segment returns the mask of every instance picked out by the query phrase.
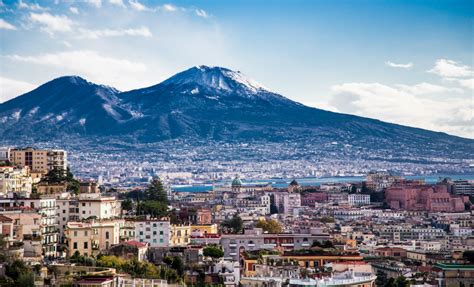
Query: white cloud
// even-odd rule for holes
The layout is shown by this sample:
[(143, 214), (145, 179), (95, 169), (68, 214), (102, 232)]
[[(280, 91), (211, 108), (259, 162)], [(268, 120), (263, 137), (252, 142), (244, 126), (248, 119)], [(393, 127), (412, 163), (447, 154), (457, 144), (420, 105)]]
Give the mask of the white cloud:
[(474, 123), (473, 112), (469, 113), (465, 110), (474, 109), (474, 103), (446, 97), (442, 98), (429, 98), (416, 96), (424, 93), (433, 92), (450, 91), (450, 88), (443, 89), (438, 86), (425, 83), (412, 86), (401, 85), (395, 86), (390, 86), (378, 83), (343, 83), (345, 84), (335, 85), (331, 87), (333, 94), (330, 104), (335, 111), (349, 113), (367, 117), (379, 119), (385, 121), (432, 130), (441, 131), (467, 137), (474, 138)]
[(0, 90), (0, 103), (4, 102), (34, 89), (35, 85), (25, 82), (11, 79), (0, 76), (0, 86), (2, 87)]
[(80, 33), (79, 38), (97, 39), (105, 37), (128, 36), (135, 36), (148, 37), (152, 37), (151, 31), (147, 27), (143, 26), (138, 28), (120, 29), (109, 29), (97, 30), (79, 29)]
[(62, 15), (54, 15), (44, 12), (46, 13), (30, 13), (30, 18), (29, 16), (31, 22), (36, 23), (40, 25), (42, 30), (50, 34), (54, 34), (54, 32), (67, 32), (71, 31), (74, 23), (71, 19), (66, 16)]
[(177, 7), (176, 7), (171, 4), (164, 4), (162, 7), (164, 11), (168, 12), (172, 12), (177, 11)]
[(100, 8), (102, 5), (102, 1), (100, 0), (85, 0), (83, 1), (90, 5), (97, 7), (95, 8)]
[(0, 29), (11, 30), (16, 30), (16, 27), (15, 26), (0, 18)]
[(208, 15), (206, 11), (202, 9), (196, 9), (195, 12), (197, 16), (204, 18), (208, 18)]
[(410, 94), (417, 95), (429, 94), (442, 93), (446, 93), (450, 92), (459, 93), (464, 93), (463, 89), (459, 88), (454, 88), (437, 85), (424, 82), (414, 85), (403, 85), (401, 84), (396, 86), (402, 91)]
[(123, 4), (123, 0), (109, 0), (109, 2), (110, 4), (125, 8), (126, 7), (124, 3)]
[(466, 89), (469, 89), (474, 90), (474, 78), (469, 78), (465, 79), (461, 78), (443, 78), (443, 80), (449, 82), (453, 82), (460, 85), (462, 87)]
[(17, 4), (17, 7), (20, 9), (34, 10), (37, 11), (50, 10), (47, 8), (43, 7), (36, 3), (33, 3), (29, 4), (20, 0), (19, 0)]
[(403, 64), (395, 63), (390, 61), (386, 61), (385, 64), (390, 67), (396, 68), (411, 69), (413, 67), (413, 63), (412, 62), (406, 63), (408, 64)]
[(129, 0), (129, 3), (132, 8), (133, 9), (137, 11), (150, 11), (151, 9), (142, 4), (137, 0)]
[(84, 77), (94, 82), (113, 86), (122, 89), (126, 89), (135, 88), (139, 85), (143, 84), (143, 78), (146, 74), (147, 68), (145, 64), (124, 59), (119, 59), (108, 56), (104, 56), (95, 51), (85, 50), (77, 50), (55, 53), (43, 54), (31, 56), (15, 55), (10, 55), (6, 57), (13, 61), (21, 63), (34, 64), (54, 67), (60, 70), (60, 74), (76, 74)]
[(79, 12), (78, 8), (74, 7), (70, 7), (69, 9), (71, 13), (76, 14), (76, 15), (80, 13)]
[(435, 64), (435, 66), (431, 69), (427, 71), (427, 72), (436, 74), (443, 77), (468, 77), (474, 75), (474, 73), (469, 66), (465, 65), (462, 64), (452, 60), (444, 59), (438, 59)]

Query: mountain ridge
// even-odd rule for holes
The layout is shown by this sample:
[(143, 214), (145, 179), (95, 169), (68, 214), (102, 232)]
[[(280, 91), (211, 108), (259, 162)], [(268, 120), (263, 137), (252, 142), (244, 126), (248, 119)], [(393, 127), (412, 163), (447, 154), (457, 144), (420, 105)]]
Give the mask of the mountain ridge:
[(283, 141), (296, 138), (303, 140), (310, 140), (317, 138), (346, 142), (370, 140), (376, 149), (381, 147), (383, 142), (392, 141), (402, 146), (431, 148), (446, 153), (446, 147), (465, 150), (468, 155), (472, 155), (474, 140), (432, 131), (395, 124), (353, 115), (332, 112), (306, 106), (272, 91), (250, 79), (240, 72), (221, 67), (195, 66), (173, 76), (158, 84), (148, 87), (122, 92), (108, 86), (95, 84), (77, 76), (65, 76), (54, 79), (25, 94), (0, 104), (0, 137), (5, 138), (15, 138), (21, 135), (42, 138), (55, 137), (67, 135), (92, 136), (130, 136), (145, 142), (177, 138), (206, 138), (220, 141), (257, 139), (273, 141)]

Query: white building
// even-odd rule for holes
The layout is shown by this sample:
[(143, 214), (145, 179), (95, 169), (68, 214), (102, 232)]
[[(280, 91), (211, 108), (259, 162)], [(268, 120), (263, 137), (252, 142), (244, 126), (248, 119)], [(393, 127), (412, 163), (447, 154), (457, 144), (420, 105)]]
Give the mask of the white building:
[(356, 206), (369, 205), (370, 203), (370, 195), (366, 194), (349, 194), (348, 197), (348, 201), (350, 205)]
[(13, 197), (12, 194), (18, 195), (23, 197), (27, 197), (31, 194), (32, 190), (32, 185), (33, 181), (29, 173), (28, 167), (18, 168), (10, 166), (5, 167), (0, 167), (0, 195), (5, 196)]
[(140, 242), (144, 242), (148, 243), (150, 247), (168, 247), (170, 242), (170, 223), (168, 219), (145, 219), (147, 220), (135, 221), (135, 235), (136, 239)]

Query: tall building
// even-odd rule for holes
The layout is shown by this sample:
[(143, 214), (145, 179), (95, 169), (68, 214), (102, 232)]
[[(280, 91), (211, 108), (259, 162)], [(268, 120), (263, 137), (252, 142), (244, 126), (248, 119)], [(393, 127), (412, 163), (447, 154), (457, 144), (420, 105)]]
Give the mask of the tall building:
[(28, 166), (32, 172), (40, 172), (45, 174), (51, 170), (56, 168), (66, 170), (67, 168), (67, 152), (63, 150), (37, 150), (33, 148), (30, 147), (22, 149), (12, 149), (10, 152), (10, 161), (15, 164), (22, 166)]

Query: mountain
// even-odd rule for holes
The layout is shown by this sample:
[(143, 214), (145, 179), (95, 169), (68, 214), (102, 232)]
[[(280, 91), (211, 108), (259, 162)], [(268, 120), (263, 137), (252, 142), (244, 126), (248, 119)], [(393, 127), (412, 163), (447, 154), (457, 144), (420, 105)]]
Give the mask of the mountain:
[(124, 92), (105, 86), (91, 83), (79, 77), (62, 77), (51, 81), (30, 92), (6, 102), (0, 105), (0, 137), (6, 139), (24, 137), (42, 139), (75, 135), (83, 137), (129, 137), (141, 142), (150, 142), (176, 138), (191, 139), (209, 139), (221, 141), (238, 141), (257, 140), (280, 141), (290, 140), (301, 141), (338, 141), (355, 145), (369, 145), (375, 149), (405, 147), (411, 150), (429, 149), (435, 153), (445, 153), (451, 151), (460, 151), (462, 156), (473, 154), (474, 141), (441, 133), (398, 125), (361, 117), (331, 112), (302, 105), (271, 91), (239, 72), (219, 67), (197, 66), (177, 74), (161, 83), (150, 87)]

